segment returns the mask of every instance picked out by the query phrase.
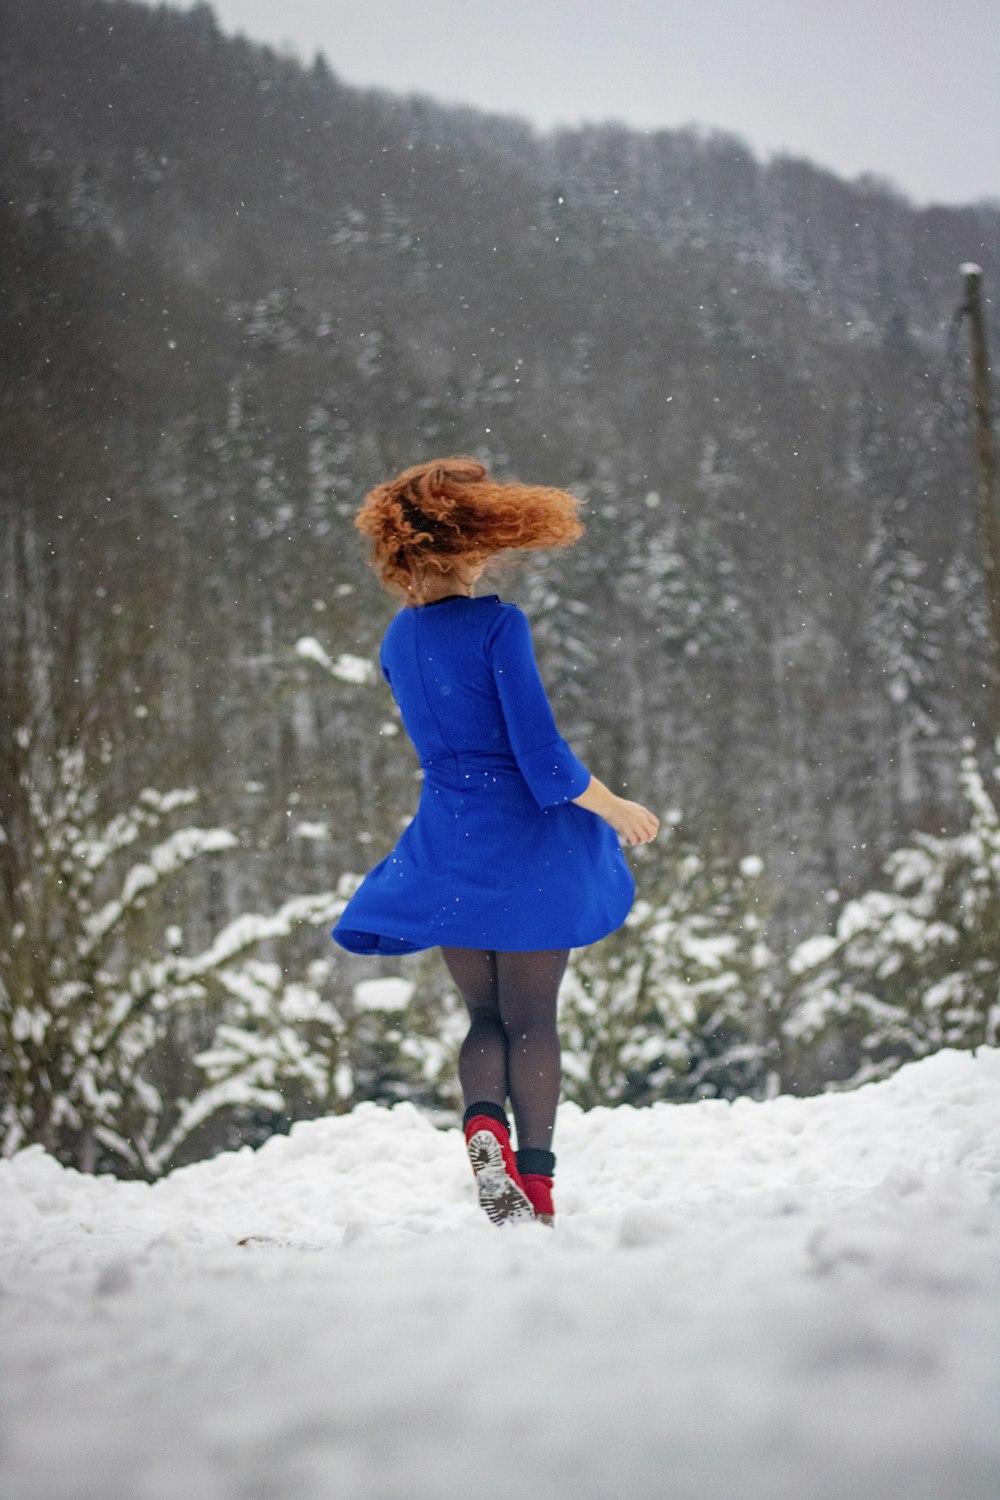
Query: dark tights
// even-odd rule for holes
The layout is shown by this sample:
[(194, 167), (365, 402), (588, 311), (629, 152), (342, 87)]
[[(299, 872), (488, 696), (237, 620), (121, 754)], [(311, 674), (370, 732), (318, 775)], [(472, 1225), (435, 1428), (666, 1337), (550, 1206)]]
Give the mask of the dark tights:
[(468, 1007), (471, 1025), (459, 1056), (459, 1073), (466, 1106), (485, 1100), (504, 1107), (509, 1096), (516, 1125), (518, 1147), (550, 1150), (560, 1086), (560, 1044), (556, 1026), (558, 989), (567, 964), (569, 950), (549, 950), (519, 953), (442, 947), (443, 958)]

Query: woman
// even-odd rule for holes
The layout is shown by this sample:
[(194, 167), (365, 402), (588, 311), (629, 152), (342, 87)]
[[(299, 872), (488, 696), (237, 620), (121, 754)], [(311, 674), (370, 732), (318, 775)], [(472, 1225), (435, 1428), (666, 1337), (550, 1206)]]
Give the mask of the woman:
[[(527, 618), (516, 606), (472, 593), (488, 559), (505, 550), (569, 546), (583, 533), (574, 496), (556, 489), (497, 482), (472, 458), (450, 458), (418, 465), (369, 492), (355, 521), (372, 542), (372, 562), (385, 586), (406, 601), (382, 640), (380, 662), (424, 771), (418, 812), (390, 854), (366, 876), (332, 933), (341, 946), (360, 954), (403, 954), (438, 945), (469, 1010), (470, 1027), (459, 1057), (466, 1141), (482, 1207), (495, 1224), (533, 1217), (552, 1223), (553, 1131), (560, 1084), (557, 994), (571, 948), (595, 942), (622, 924), (632, 903), (635, 886), (618, 843), (643, 844), (655, 837), (659, 822), (648, 809), (616, 796), (590, 773), (560, 736), (536, 668)], [(505, 1105), (511, 1100), (519, 1150), (512, 1152)]]

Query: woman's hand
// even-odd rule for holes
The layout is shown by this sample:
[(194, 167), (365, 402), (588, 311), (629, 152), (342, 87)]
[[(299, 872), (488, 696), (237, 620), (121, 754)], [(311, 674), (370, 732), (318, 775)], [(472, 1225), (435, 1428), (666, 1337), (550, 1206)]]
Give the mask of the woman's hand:
[(573, 799), (575, 804), (595, 813), (609, 823), (626, 845), (638, 845), (652, 842), (659, 830), (659, 819), (642, 805), (622, 798), (612, 792), (593, 776), (590, 783), (583, 793)]
[(614, 806), (608, 814), (604, 815), (619, 836), (622, 842), (628, 845), (639, 845), (649, 843), (656, 837), (659, 830), (659, 819), (650, 811), (640, 804), (616, 797)]

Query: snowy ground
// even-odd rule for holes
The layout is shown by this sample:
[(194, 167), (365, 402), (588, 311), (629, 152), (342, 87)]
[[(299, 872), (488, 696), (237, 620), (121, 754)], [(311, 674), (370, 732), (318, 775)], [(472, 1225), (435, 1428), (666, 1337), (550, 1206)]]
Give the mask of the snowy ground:
[(154, 1187), (77, 1176), (33, 1149), (0, 1166), (0, 1490), (8, 1500), (518, 1500), (996, 1500), (1000, 1493), (1000, 1052), (941, 1054), (853, 1094), (800, 1100), (561, 1113), (558, 1227), (493, 1228), (478, 1215), (457, 1132), (437, 1133), (409, 1106), (298, 1126), (289, 1137), (179, 1171)]

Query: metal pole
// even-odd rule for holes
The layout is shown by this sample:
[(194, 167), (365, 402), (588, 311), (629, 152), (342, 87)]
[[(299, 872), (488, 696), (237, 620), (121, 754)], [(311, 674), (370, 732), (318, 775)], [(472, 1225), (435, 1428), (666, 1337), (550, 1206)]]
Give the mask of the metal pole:
[(990, 370), (982, 302), (982, 269), (976, 264), (966, 263), (959, 267), (967, 288), (965, 310), (969, 316), (971, 338), (978, 467), (978, 494), (983, 552), (983, 574), (993, 646), (992, 660), (991, 729), (993, 738), (1000, 737), (1000, 498), (997, 493), (996, 454), (992, 427), (989, 378)]

